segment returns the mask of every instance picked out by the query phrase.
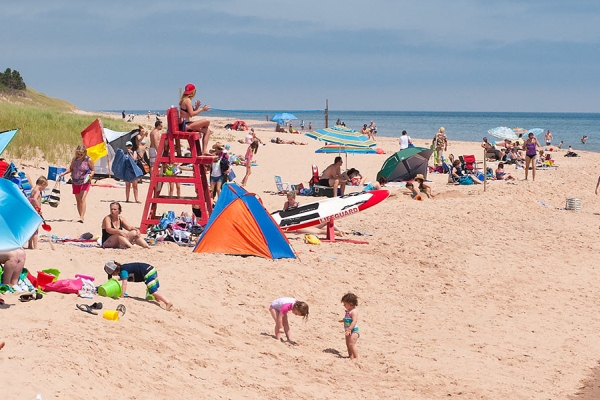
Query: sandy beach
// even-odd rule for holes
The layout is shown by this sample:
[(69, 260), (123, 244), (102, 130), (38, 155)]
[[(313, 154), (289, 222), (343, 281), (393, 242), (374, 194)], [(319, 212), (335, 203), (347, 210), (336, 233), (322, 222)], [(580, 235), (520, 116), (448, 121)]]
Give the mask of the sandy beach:
[[(166, 399), (201, 396), (210, 399), (267, 398), (314, 399), (541, 399), (594, 398), (577, 395), (591, 378), (600, 358), (600, 319), (598, 315), (600, 271), (595, 261), (600, 250), (600, 199), (594, 194), (600, 154), (582, 151), (579, 158), (564, 158), (564, 150), (553, 155), (558, 168), (537, 171), (536, 180), (523, 181), (525, 171), (506, 168), (517, 179), (514, 184), (492, 180), (486, 187), (447, 185), (447, 174), (428, 174), (435, 198), (415, 202), (398, 186), (390, 187), (391, 197), (375, 207), (335, 222), (350, 238), (367, 240), (370, 244), (326, 243), (316, 246), (304, 243), (302, 235), (287, 235), (299, 259), (271, 261), (256, 257), (199, 254), (170, 242), (145, 249), (114, 250), (63, 243), (41, 242), (38, 250), (27, 250), (27, 268), (34, 273), (50, 267), (60, 269), (62, 278), (71, 278), (78, 273), (95, 276), (99, 284), (107, 280), (102, 266), (107, 260), (148, 262), (157, 267), (162, 290), (175, 303), (171, 313), (144, 299), (145, 285), (130, 284), (130, 299), (114, 300), (97, 296), (92, 300), (50, 292), (41, 300), (21, 303), (17, 294), (4, 294), (6, 305), (0, 305), (4, 322), (0, 340), (7, 344), (0, 352), (0, 367), (4, 372), (4, 398), (84, 398)], [(266, 145), (259, 148), (246, 189), (260, 196), (267, 211), (281, 210), (286, 198), (275, 193), (274, 174), (291, 183), (309, 182), (312, 163), (321, 171), (334, 161), (335, 154), (314, 154), (324, 144), (304, 136), (257, 129), (256, 133)], [(139, 226), (143, 204), (125, 203), (124, 185), (106, 178), (90, 188), (85, 222), (80, 225), (70, 185), (63, 185), (60, 207), (42, 207), (54, 235), (76, 238), (85, 232), (100, 235), (102, 218), (109, 213), (109, 202), (120, 200), (126, 220)], [(293, 296), (310, 304), (309, 321), (290, 315), (290, 325), (297, 345), (276, 342), (268, 307), (273, 298)], [(359, 360), (348, 360), (341, 319), (345, 313), (340, 298), (349, 291), (359, 296)], [(396, 138), (376, 138), (385, 155), (348, 155), (343, 168), (356, 167), (368, 181), (373, 180), (386, 158), (399, 148)], [(231, 144), (231, 152), (244, 156), (247, 146), (238, 142), (246, 133), (224, 130), (227, 119), (213, 118), (214, 140)], [(128, 312), (116, 322), (79, 311), (75, 304), (98, 302), (111, 310), (124, 303)], [(450, 131), (448, 154), (484, 156), (479, 143), (454, 142)], [(48, 165), (39, 160), (15, 160), (33, 180), (47, 173)], [(566, 198), (581, 198), (581, 212), (564, 210)], [(308, 143), (304, 146), (269, 143), (275, 136)], [(189, 207), (170, 206), (158, 211), (190, 212)], [(236, 182), (241, 182), (245, 167), (235, 166)], [(140, 198), (145, 200), (148, 183), (140, 185)], [(298, 196), (302, 205), (319, 199)], [(133, 122), (151, 126), (145, 115)], [(429, 146), (428, 140), (416, 139), (416, 146)], [(373, 236), (353, 236), (352, 231), (368, 232)], [(194, 188), (183, 186), (183, 194), (191, 194)]]

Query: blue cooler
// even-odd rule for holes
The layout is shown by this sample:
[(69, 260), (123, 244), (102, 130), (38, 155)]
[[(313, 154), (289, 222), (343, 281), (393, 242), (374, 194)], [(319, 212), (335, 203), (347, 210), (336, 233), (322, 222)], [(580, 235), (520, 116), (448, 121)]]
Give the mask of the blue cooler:
[[(56, 181), (59, 174), (60, 174), (66, 171), (66, 168), (59, 167), (49, 166), (47, 179)], [(64, 182), (64, 177), (62, 179)]]

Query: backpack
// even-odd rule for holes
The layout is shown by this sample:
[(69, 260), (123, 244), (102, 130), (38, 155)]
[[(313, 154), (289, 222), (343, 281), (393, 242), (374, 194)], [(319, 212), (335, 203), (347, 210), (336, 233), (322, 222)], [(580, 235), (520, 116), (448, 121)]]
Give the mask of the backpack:
[(459, 183), (462, 185), (473, 185), (474, 183), (474, 182), (471, 176), (462, 176), (461, 178), (460, 176)]
[(221, 172), (224, 176), (226, 172), (228, 169), (229, 171), (230, 166), (228, 158), (223, 155), (222, 155), (219, 161), (220, 165)]

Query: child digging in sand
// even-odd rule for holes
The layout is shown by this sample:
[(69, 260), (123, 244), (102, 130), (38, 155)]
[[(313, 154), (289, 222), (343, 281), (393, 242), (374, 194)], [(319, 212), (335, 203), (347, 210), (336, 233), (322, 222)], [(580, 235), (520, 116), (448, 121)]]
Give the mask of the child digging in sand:
[(129, 296), (126, 294), (127, 284), (128, 281), (135, 282), (145, 282), (147, 288), (148, 294), (153, 296), (157, 301), (165, 303), (165, 310), (170, 311), (173, 305), (162, 293), (158, 293), (159, 287), (159, 283), (156, 270), (151, 264), (137, 262), (131, 263), (121, 264), (115, 261), (108, 261), (104, 267), (105, 272), (109, 275), (109, 279), (113, 276), (117, 275), (120, 279), (122, 288), (121, 294), (121, 298)]
[(421, 200), (419, 193), (419, 191), (415, 188), (413, 183), (411, 182), (407, 182), (406, 185), (406, 189), (410, 190), (409, 191), (409, 193), (406, 193), (410, 195), (412, 199), (416, 199)]
[(309, 307), (307, 303), (291, 298), (278, 298), (271, 303), (269, 310), (276, 324), (274, 329), (275, 337), (279, 342), (281, 333), (285, 333), (287, 339), (290, 343), (295, 344), (292, 340), (288, 321), (287, 314), (290, 310), (295, 315), (302, 316), (306, 320), (309, 314)]
[(356, 308), (358, 305), (358, 301), (357, 296), (352, 293), (347, 293), (342, 297), (341, 302), (343, 303), (345, 310), (345, 315), (343, 319), (338, 322), (343, 322), (344, 326), (346, 343), (349, 356), (350, 359), (355, 359), (359, 356), (356, 348), (356, 344), (359, 337), (359, 329), (357, 324), (358, 318), (358, 312)]

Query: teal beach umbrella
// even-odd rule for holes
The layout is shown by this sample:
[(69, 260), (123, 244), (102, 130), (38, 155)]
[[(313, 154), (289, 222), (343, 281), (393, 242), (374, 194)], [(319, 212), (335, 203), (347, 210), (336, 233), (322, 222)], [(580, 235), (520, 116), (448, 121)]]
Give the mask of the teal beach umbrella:
[(42, 222), (41, 218), (24, 195), (14, 183), (6, 179), (0, 179), (0, 252), (4, 252), (14, 250), (22, 247), (31, 237), (36, 231)]
[(0, 133), (0, 155), (2, 154), (5, 149), (12, 140), (16, 134), (18, 130), (14, 129), (15, 130), (9, 130), (1, 132)]

